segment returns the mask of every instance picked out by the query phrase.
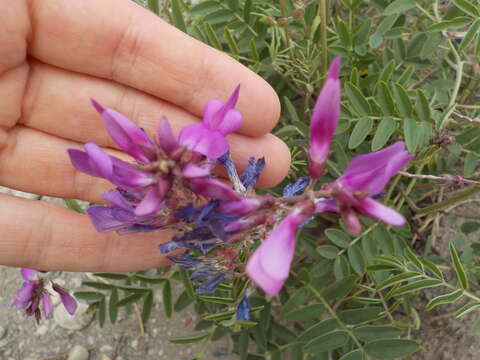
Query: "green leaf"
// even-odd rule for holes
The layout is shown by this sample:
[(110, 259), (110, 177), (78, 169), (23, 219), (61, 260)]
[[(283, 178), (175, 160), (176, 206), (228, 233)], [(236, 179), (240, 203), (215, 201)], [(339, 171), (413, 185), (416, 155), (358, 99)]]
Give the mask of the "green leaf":
[(336, 247), (331, 245), (324, 245), (317, 247), (316, 250), (321, 256), (327, 259), (335, 259), (339, 251), (340, 250)]
[(409, 81), (411, 78), (411, 77), (415, 71), (415, 69), (413, 66), (409, 65), (398, 79), (397, 83), (401, 85), (401, 86), (405, 86)]
[(144, 294), (150, 291), (150, 289), (148, 288), (135, 286), (123, 285), (115, 285), (116, 288), (128, 292), (139, 293)]
[(174, 310), (175, 312), (179, 312), (181, 311), (190, 305), (194, 300), (194, 298), (190, 297), (187, 292), (188, 291), (183, 291), (177, 299), (174, 306)]
[(387, 339), (383, 340), (379, 340), (368, 343), (364, 346), (364, 350), (366, 351), (367, 355), (372, 357), (376, 359), (391, 359), (402, 358), (409, 355), (413, 354), (421, 349), (420, 345), (416, 342), (412, 340), (402, 339)]
[(110, 323), (115, 324), (117, 320), (118, 314), (118, 309), (117, 305), (118, 299), (118, 291), (115, 289), (113, 289), (110, 296), (108, 310), (109, 308), (109, 313)]
[(348, 145), (349, 149), (354, 149), (363, 143), (365, 139), (369, 134), (372, 129), (373, 125), (373, 120), (369, 117), (364, 117), (359, 119), (356, 124), (354, 128), (350, 137)]
[(213, 27), (210, 23), (205, 23), (205, 28), (208, 40), (208, 43), (213, 47), (217, 49), (222, 50), (222, 45)]
[(455, 317), (457, 317), (457, 318), (467, 314), (479, 308), (480, 308), (480, 302), (473, 301), (468, 303), (455, 312)]
[(345, 86), (346, 95), (352, 104), (354, 109), (359, 115), (364, 116), (368, 115), (370, 112), (370, 106), (368, 102), (362, 93), (360, 89), (348, 81)]
[(186, 33), (186, 27), (185, 22), (183, 16), (183, 12), (179, 0), (171, 0), (172, 20), (173, 25), (182, 31)]
[(329, 286), (323, 290), (322, 295), (327, 301), (334, 300), (342, 298), (346, 296), (350, 293), (356, 282), (357, 276), (353, 275), (349, 275)]
[(298, 337), (297, 341), (302, 342), (307, 342), (321, 335), (328, 333), (336, 329), (337, 324), (337, 320), (333, 318), (328, 318), (317, 323), (308, 328)]
[(376, 340), (385, 339), (389, 339), (398, 337), (402, 334), (402, 330), (399, 328), (391, 326), (384, 326), (367, 325), (359, 327), (353, 329), (353, 333), (359, 340), (367, 342)]
[(303, 287), (299, 289), (294, 293), (292, 294), (288, 300), (283, 306), (283, 313), (285, 314), (290, 311), (291, 311), (305, 303), (308, 298), (311, 294), (310, 290), (307, 288)]
[(163, 304), (165, 315), (169, 318), (171, 317), (173, 310), (173, 301), (171, 283), (168, 279), (163, 286), (163, 291), (162, 295), (163, 299)]
[(311, 304), (297, 308), (288, 312), (284, 315), (286, 320), (293, 321), (304, 321), (318, 319), (322, 315), (326, 308), (320, 303), (315, 303)]
[(351, 39), (351, 32), (348, 27), (346, 23), (340, 18), (338, 18), (338, 22), (336, 27), (339, 38), (343, 46), (350, 49), (352, 40)]
[(417, 124), (415, 120), (411, 118), (405, 118), (403, 122), (404, 137), (408, 150), (413, 153), (416, 151), (418, 143), (419, 137), (419, 133)]
[(305, 345), (304, 351), (308, 353), (314, 353), (325, 352), (330, 351), (343, 346), (349, 339), (348, 333), (342, 330), (338, 330), (320, 336), (315, 338)]
[(105, 290), (110, 290), (114, 288), (115, 288), (115, 286), (111, 284), (96, 282), (87, 281), (83, 281), (82, 284), (82, 285), (98, 289)]
[(377, 287), (377, 291), (380, 291), (394, 285), (401, 283), (405, 281), (412, 280), (421, 276), (421, 274), (414, 272), (405, 272), (407, 273), (402, 273), (395, 275), (392, 276), (378, 285)]
[(235, 303), (235, 299), (231, 298), (227, 298), (214, 296), (199, 296), (200, 299), (204, 301), (213, 303), (224, 304), (229, 305)]
[(477, 155), (471, 152), (468, 152), (465, 158), (464, 165), (464, 175), (467, 176), (471, 176), (474, 172), (477, 167), (478, 164), (480, 159)]
[(425, 279), (423, 280), (419, 280), (400, 287), (391, 293), (391, 296), (400, 296), (413, 292), (428, 288), (435, 287), (442, 285), (443, 285), (443, 281), (434, 279)]
[(383, 13), (386, 17), (387, 16), (404, 12), (416, 6), (416, 2), (413, 0), (395, 0), (389, 5), (384, 9)]
[(199, 333), (201, 334), (197, 334), (189, 336), (179, 337), (168, 339), (169, 342), (176, 344), (186, 344), (198, 342), (206, 338), (211, 335), (208, 333)]
[(244, 4), (243, 15), (243, 17), (246, 23), (248, 24), (250, 21), (251, 14), (252, 10), (252, 0), (246, 0)]
[(189, 275), (187, 270), (183, 269), (180, 269), (179, 272), (181, 281), (183, 285), (185, 290), (189, 297), (194, 298), (195, 298), (195, 294), (192, 283), (189, 279)]
[(99, 327), (102, 328), (104, 327), (106, 316), (106, 303), (105, 298), (101, 298), (103, 299), (98, 303), (98, 315)]
[(438, 296), (432, 299), (426, 306), (427, 310), (431, 310), (434, 308), (439, 305), (445, 304), (449, 304), (453, 303), (462, 297), (464, 291), (461, 289), (454, 291), (453, 292)]
[(422, 261), (424, 265), (428, 268), (433, 275), (439, 279), (443, 280), (443, 274), (439, 268), (432, 262), (428, 259), (427, 258), (423, 258)]
[[(404, 264), (399, 260), (395, 257), (388, 255), (379, 255), (372, 258), (377, 262), (379, 262), (383, 264), (398, 268), (403, 268)], [(382, 241), (385, 239), (381, 239)]]
[(478, 7), (473, 4), (468, 0), (453, 0), (454, 5), (466, 13), (474, 17), (480, 17), (480, 11)]
[(121, 307), (129, 305), (135, 303), (141, 299), (145, 294), (146, 293), (134, 293), (130, 295), (129, 295), (122, 299), (117, 302), (116, 305), (117, 307)]
[(468, 234), (467, 235), (477, 231), (480, 229), (480, 222), (470, 221), (466, 222), (461, 225), (461, 230), (464, 234)]
[(347, 248), (349, 245), (351, 240), (349, 236), (343, 231), (338, 229), (332, 228), (325, 230), (325, 234), (329, 240), (333, 242), (336, 245), (343, 248)]
[(366, 269), (366, 265), (364, 256), (362, 251), (359, 246), (355, 245), (349, 247), (347, 253), (349, 261), (354, 271), (359, 275), (361, 275), (365, 273)]
[(81, 214), (85, 214), (85, 212), (82, 207), (78, 204), (77, 200), (71, 199), (67, 199), (65, 198), (63, 199), (68, 209), (69, 209)]
[(160, 13), (159, 5), (159, 1), (157, 0), (147, 0), (147, 5), (149, 9), (157, 15), (161, 14)]
[(220, 4), (216, 1), (201, 1), (193, 6), (190, 10), (190, 14), (195, 15), (203, 15), (211, 13), (217, 10), (222, 8)]
[(418, 119), (422, 121), (429, 122), (431, 119), (431, 115), (430, 106), (427, 99), (425, 92), (421, 89), (417, 89), (416, 92), (416, 98), (415, 109)]
[(453, 113), (456, 108), (457, 104), (455, 103), (445, 110), (442, 115), (438, 120), (438, 124), (437, 125), (438, 129), (443, 129), (448, 123), (450, 119), (451, 114)]
[(381, 81), (378, 86), (377, 89), (376, 98), (378, 102), (381, 107), (382, 112), (386, 115), (390, 115), (392, 116), (396, 115), (395, 105), (394, 102), (392, 93), (387, 84), (383, 81)]
[(444, 20), (434, 24), (427, 27), (426, 31), (430, 32), (439, 31), (454, 30), (468, 25), (472, 21), (470, 18), (466, 17), (455, 17), (457, 18), (446, 20)]
[(373, 138), (371, 145), (372, 152), (373, 151), (381, 150), (388, 141), (395, 131), (396, 127), (396, 122), (391, 118), (386, 117), (381, 120)]
[(90, 303), (101, 301), (104, 298), (104, 294), (98, 292), (86, 291), (79, 291), (74, 293), (75, 298), (82, 300), (84, 300)]
[(129, 279), (128, 275), (111, 273), (95, 273), (92, 275), (99, 277), (105, 278), (113, 280), (125, 280)]
[(458, 254), (453, 244), (453, 242), (450, 242), (449, 247), (450, 254), (455, 270), (457, 277), (458, 280), (463, 289), (467, 290), (468, 288), (468, 279)]
[(394, 85), (394, 97), (396, 101), (398, 109), (402, 117), (409, 117), (412, 115), (413, 107), (409, 97), (406, 91), (400, 84), (396, 83)]
[(225, 9), (220, 9), (216, 11), (205, 16), (204, 21), (206, 23), (213, 25), (229, 22), (230, 22), (234, 19), (235, 13), (235, 12), (230, 9), (227, 9), (223, 8)]
[(362, 360), (364, 359), (363, 354), (361, 350), (357, 349), (358, 350), (354, 350), (348, 353), (343, 355), (339, 360)]
[(379, 84), (378, 85), (383, 82), (383, 83), (387, 83), (391, 78), (395, 70), (395, 68), (396, 64), (395, 59), (391, 59), (384, 67), (383, 71), (381, 73), (378, 82), (379, 80)]
[(231, 30), (229, 28), (225, 27), (224, 30), (224, 36), (227, 41), (231, 54), (235, 56), (238, 56), (239, 52), (238, 47), (234, 38), (233, 38)]
[(163, 283), (166, 279), (162, 276), (156, 276), (154, 277), (148, 276), (141, 274), (135, 274), (134, 277), (140, 281), (152, 284), (158, 284)]
[(145, 297), (144, 301), (141, 315), (142, 321), (145, 324), (148, 320), (150, 317), (151, 311), (153, 307), (153, 291), (150, 291)]
[(424, 270), (423, 264), (422, 263), (415, 253), (413, 252), (409, 246), (406, 246), (404, 250), (404, 254), (405, 258), (412, 262), (415, 267), (419, 272), (423, 272)]
[(340, 311), (337, 314), (340, 320), (346, 324), (349, 325), (357, 324), (369, 321), (376, 318), (380, 313), (383, 308), (375, 306), (373, 307), (366, 307), (346, 310)]
[(339, 280), (345, 277), (350, 274), (350, 269), (349, 264), (345, 256), (343, 254), (338, 256), (337, 257), (334, 262), (334, 274), (336, 279)]
[(295, 108), (291, 102), (288, 98), (289, 97), (284, 97), (283, 99), (286, 106), (288, 112), (290, 116), (290, 118), (292, 122), (301, 122), (301, 121)]
[(249, 330), (247, 329), (242, 329), (242, 330), (240, 334), (238, 345), (239, 354), (240, 356), (240, 360), (247, 360), (248, 356), (248, 352), (249, 334)]
[(468, 47), (469, 44), (473, 41), (476, 36), (478, 36), (480, 28), (480, 19), (477, 19), (470, 27), (466, 34), (465, 35), (461, 44), (460, 45), (459, 50), (461, 51)]

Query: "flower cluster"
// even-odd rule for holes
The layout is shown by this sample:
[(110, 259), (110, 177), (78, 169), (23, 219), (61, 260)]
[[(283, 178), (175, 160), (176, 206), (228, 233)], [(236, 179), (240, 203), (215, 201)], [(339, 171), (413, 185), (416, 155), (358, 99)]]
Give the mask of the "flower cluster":
[[(114, 110), (105, 108), (93, 101), (104, 122), (107, 131), (121, 150), (133, 158), (134, 162), (127, 162), (109, 154), (92, 142), (85, 144), (85, 151), (69, 149), (70, 158), (75, 168), (88, 174), (109, 180), (116, 188), (104, 194), (102, 199), (111, 204), (106, 206), (93, 205), (87, 211), (98, 231), (116, 231), (121, 234), (171, 228), (177, 231), (172, 240), (159, 245), (160, 251), (181, 267), (192, 270), (190, 277), (191, 281), (201, 281), (196, 291), (209, 294), (224, 280), (241, 276), (245, 271), (254, 283), (270, 295), (278, 294), (286, 281), (294, 255), (297, 231), (317, 214), (336, 211), (342, 217), (348, 231), (355, 234), (361, 231), (360, 215), (372, 217), (394, 226), (401, 226), (405, 222), (402, 215), (378, 202), (388, 181), (412, 159), (403, 142), (398, 142), (382, 150), (353, 158), (342, 176), (332, 182), (319, 187), (315, 185), (323, 173), (340, 114), (340, 61), (337, 57), (332, 63), (312, 114), (309, 156), (309, 177), (303, 177), (285, 187), (283, 197), (257, 196), (252, 190), (265, 165), (265, 160), (252, 158), (243, 174), (238, 174), (229, 154), (229, 146), (225, 136), (239, 128), (243, 117), (235, 107), (239, 94), (238, 86), (227, 101), (211, 100), (205, 106), (202, 123), (187, 126), (175, 137), (167, 120), (163, 118), (158, 125), (156, 137), (153, 141), (142, 128)], [(233, 188), (212, 176), (212, 170), (217, 162), (226, 168)], [(237, 309), (237, 318), (249, 319), (248, 298), (245, 294)], [(174, 250), (180, 250), (180, 255), (172, 255)], [(43, 297), (40, 289), (36, 298)]]
[[(15, 293), (15, 297), (11, 305), (19, 309), (25, 309), (27, 315), (30, 316), (34, 315), (38, 323), (41, 318), (40, 302), (42, 306), (45, 318), (49, 318), (52, 314), (53, 310), (53, 304), (51, 298), (51, 294), (46, 287), (48, 284), (45, 279), (38, 277), (38, 271), (24, 268), (20, 270), (24, 281), (22, 287)], [(57, 292), (67, 312), (73, 315), (77, 308), (77, 304), (75, 300), (67, 291), (57, 284), (51, 281), (51, 288), (56, 292)]]

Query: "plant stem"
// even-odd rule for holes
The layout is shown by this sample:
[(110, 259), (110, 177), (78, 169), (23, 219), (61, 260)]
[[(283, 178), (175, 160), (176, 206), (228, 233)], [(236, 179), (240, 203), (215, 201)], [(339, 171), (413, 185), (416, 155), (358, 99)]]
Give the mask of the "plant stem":
[(323, 74), (326, 74), (328, 70), (328, 54), (327, 31), (327, 0), (320, 0), (319, 9), (320, 16), (321, 22), (320, 27), (321, 25), (321, 39), (322, 59), (322, 70)]
[(318, 299), (325, 307), (331, 316), (336, 319), (336, 320), (339, 325), (350, 337), (357, 346), (360, 351), (365, 354), (365, 350), (364, 350), (362, 345), (352, 332), (341, 320), (334, 311), (329, 304), (323, 297), (319, 291), (309, 284), (308, 283), (307, 287)]

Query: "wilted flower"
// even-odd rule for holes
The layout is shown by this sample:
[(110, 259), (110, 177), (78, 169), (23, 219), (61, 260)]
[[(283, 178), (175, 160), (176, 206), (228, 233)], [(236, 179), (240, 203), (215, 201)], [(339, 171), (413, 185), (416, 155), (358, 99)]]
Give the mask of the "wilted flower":
[[(24, 281), (21, 289), (17, 291), (11, 305), (19, 309), (25, 309), (28, 316), (34, 315), (38, 323), (41, 318), (41, 311), (39, 305), (42, 304), (44, 317), (48, 318), (52, 315), (53, 309), (53, 304), (51, 299), (51, 295), (46, 288), (46, 284), (45, 279), (38, 278), (38, 271), (36, 270), (23, 268), (21, 272)], [(60, 295), (62, 303), (71, 315), (75, 313), (77, 306), (75, 299), (65, 290), (53, 282), (51, 287)]]

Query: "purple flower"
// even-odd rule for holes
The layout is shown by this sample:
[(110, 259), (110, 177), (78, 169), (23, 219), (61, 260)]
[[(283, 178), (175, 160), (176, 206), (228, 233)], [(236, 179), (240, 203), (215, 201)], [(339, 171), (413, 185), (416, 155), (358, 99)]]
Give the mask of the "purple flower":
[(54, 283), (52, 283), (52, 287), (59, 295), (61, 299), (61, 301), (68, 313), (71, 315), (75, 314), (77, 307), (77, 303), (75, 299), (64, 289), (60, 286)]
[[(37, 270), (22, 268), (21, 273), (24, 281), (21, 289), (17, 291), (11, 305), (18, 309), (25, 309), (27, 315), (30, 316), (34, 315), (38, 323), (41, 317), (40, 304), (42, 304), (44, 316), (48, 318), (52, 315), (53, 309), (53, 304), (51, 299), (51, 295), (45, 288), (45, 279), (36, 279), (38, 272)], [(52, 289), (59, 293), (62, 302), (69, 313), (73, 315), (75, 313), (77, 305), (75, 299), (69, 295), (67, 291), (54, 283), (52, 283)]]
[(340, 59), (338, 56), (331, 64), (325, 83), (316, 102), (311, 120), (310, 131), (309, 166), (309, 174), (314, 179), (319, 178), (323, 173), (324, 166), (330, 150), (330, 144), (333, 138), (338, 122), (340, 110), (340, 83), (339, 79)]
[[(405, 221), (402, 215), (395, 211), (376, 201), (372, 197), (382, 192), (389, 180), (409, 162), (414, 157), (407, 152), (404, 142), (399, 141), (392, 145), (379, 151), (355, 157), (350, 163), (342, 176), (331, 184), (326, 185), (326, 188), (331, 190), (332, 196), (336, 201), (340, 212), (347, 226), (349, 232), (356, 234), (361, 231), (361, 226), (356, 213), (375, 218), (394, 226), (403, 226)], [(324, 200), (317, 203), (317, 212), (333, 210), (334, 208), (331, 203), (325, 202), (330, 200)]]
[(240, 86), (239, 84), (225, 104), (220, 101), (215, 99), (209, 101), (204, 108), (203, 121), (201, 124), (195, 124), (184, 127), (179, 134), (178, 141), (181, 145), (204, 155), (209, 158), (214, 159), (219, 157), (228, 151), (229, 147), (228, 143), (225, 139), (225, 136), (237, 130), (240, 126), (242, 121), (242, 117), (239, 111), (234, 108), (238, 99)]
[(276, 227), (256, 250), (247, 262), (246, 271), (250, 278), (269, 295), (277, 295), (288, 277), (291, 264), (295, 252), (296, 232), (299, 226), (312, 215), (314, 211), (314, 207), (313, 203), (309, 201), (298, 206)]
[(126, 153), (130, 155), (138, 161), (145, 163), (155, 158), (155, 150), (154, 145), (142, 129), (127, 118), (113, 109), (109, 109), (102, 107), (99, 103), (92, 99), (92, 103), (103, 119), (105, 126), (110, 136), (121, 149)]

